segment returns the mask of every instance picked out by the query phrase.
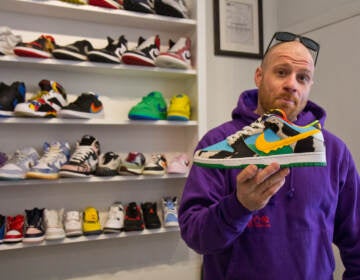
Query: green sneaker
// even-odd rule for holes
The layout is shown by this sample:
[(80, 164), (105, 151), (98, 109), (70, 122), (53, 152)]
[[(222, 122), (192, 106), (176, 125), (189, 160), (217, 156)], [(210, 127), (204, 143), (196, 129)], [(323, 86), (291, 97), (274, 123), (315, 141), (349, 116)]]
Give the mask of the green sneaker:
[(134, 120), (166, 120), (167, 116), (167, 104), (161, 92), (154, 91), (145, 96), (144, 96), (140, 102), (131, 108), (128, 114), (129, 119)]

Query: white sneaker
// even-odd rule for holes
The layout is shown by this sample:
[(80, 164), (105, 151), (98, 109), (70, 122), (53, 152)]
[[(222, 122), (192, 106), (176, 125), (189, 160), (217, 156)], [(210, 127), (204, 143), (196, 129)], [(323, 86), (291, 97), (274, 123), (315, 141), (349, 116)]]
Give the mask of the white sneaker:
[(63, 226), (63, 220), (64, 210), (63, 208), (59, 210), (51, 210), (45, 209), (44, 216), (45, 214), (45, 226), (46, 224), (45, 239), (48, 240), (52, 240), (61, 239), (65, 238), (65, 232)]
[(120, 202), (116, 202), (110, 207), (109, 211), (108, 218), (105, 224), (104, 229), (104, 233), (111, 233), (118, 232), (122, 230), (124, 225), (124, 210), (123, 206)]
[(22, 41), (22, 39), (20, 35), (14, 35), (10, 29), (11, 28), (5, 27), (7, 26), (3, 26), (1, 27), (0, 28), (0, 55), (9, 55), (14, 54), (13, 52), (13, 48), (17, 45), (16, 44)]
[(82, 230), (81, 213), (78, 211), (68, 211), (65, 216), (64, 226), (65, 228), (65, 232), (67, 237), (72, 237), (81, 236), (82, 234)]
[(162, 200), (163, 211), (164, 219), (164, 226), (167, 227), (178, 227), (179, 225), (178, 221), (177, 206), (177, 198), (175, 197), (164, 197)]

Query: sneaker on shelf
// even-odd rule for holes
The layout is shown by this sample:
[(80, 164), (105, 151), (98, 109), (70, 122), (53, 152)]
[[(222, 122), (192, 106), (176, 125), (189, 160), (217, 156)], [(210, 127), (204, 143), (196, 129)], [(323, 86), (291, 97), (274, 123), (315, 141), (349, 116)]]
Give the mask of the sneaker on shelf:
[(141, 101), (131, 108), (128, 114), (128, 118), (131, 120), (166, 120), (167, 116), (167, 104), (161, 92), (157, 91), (154, 91), (143, 97)]
[(61, 1), (73, 4), (83, 5), (87, 5), (88, 4), (88, 0), (59, 0)]
[(104, 226), (104, 233), (117, 233), (121, 231), (123, 229), (124, 225), (124, 209), (123, 205), (119, 202), (114, 202), (110, 207), (108, 214), (107, 220)]
[(5, 164), (8, 160), (9, 159), (7, 154), (3, 152), (0, 152), (0, 168), (5, 165)]
[(19, 81), (15, 81), (17, 82), (13, 82), (10, 86), (2, 82), (0, 84), (0, 117), (10, 117), (14, 116), (14, 110), (17, 104), (25, 102), (26, 88), (24, 83)]
[(164, 197), (162, 200), (163, 211), (164, 219), (164, 226), (167, 227), (178, 227), (179, 225), (178, 221), (177, 204), (177, 197)]
[(144, 13), (154, 13), (154, 0), (123, 0), (123, 8), (126, 10)]
[(187, 69), (191, 69), (191, 43), (190, 39), (185, 37), (181, 37), (176, 43), (169, 39), (169, 49), (164, 52), (160, 52), (160, 54), (156, 57), (155, 61), (155, 65), (159, 67), (170, 68), (182, 69), (186, 70)]
[(123, 35), (118, 38), (118, 40), (115, 40), (108, 36), (107, 39), (108, 43), (106, 47), (101, 49), (94, 49), (89, 52), (87, 56), (89, 60), (94, 62), (115, 63), (120, 63), (123, 55), (127, 50), (127, 40), (124, 35)]
[(12, 216), (8, 216), (6, 219), (6, 228), (5, 232), (4, 239), (3, 238), (4, 243), (11, 243), (20, 242), (23, 240), (24, 234), (23, 236), (24, 228), (24, 222), (25, 220), (24, 215), (20, 215)]
[(33, 41), (29, 42), (21, 42), (16, 45), (13, 50), (13, 51), (16, 55), (25, 57), (44, 58), (51, 58), (52, 56), (52, 52), (55, 46), (55, 39), (50, 35), (41, 35), (39, 38)]
[(156, 14), (161, 15), (180, 18), (189, 18), (189, 10), (188, 8), (185, 0), (155, 0), (154, 6), (155, 12)]
[(54, 141), (49, 143), (45, 142), (43, 146), (43, 154), (36, 165), (30, 168), (30, 170), (26, 174), (26, 178), (45, 179), (59, 179), (59, 171), (62, 165), (63, 165), (69, 160), (70, 154), (70, 146), (68, 142)]
[(61, 167), (59, 173), (61, 177), (85, 177), (94, 174), (98, 162), (98, 158), (100, 153), (100, 144), (98, 140), (94, 137), (90, 135), (84, 135), (80, 141), (78, 142), (75, 150), (71, 156), (69, 161)]
[(179, 94), (172, 97), (167, 111), (167, 120), (174, 121), (187, 121), (190, 119), (191, 115), (191, 105), (190, 98), (185, 94)]
[(0, 214), (0, 244), (3, 243), (4, 238), (5, 234), (6, 218), (6, 217)]
[(160, 219), (157, 212), (157, 203), (155, 202), (143, 202), (145, 203), (141, 203), (141, 207), (144, 219), (146, 229), (157, 229), (161, 227), (161, 224)]
[(137, 202), (130, 202), (127, 206), (125, 212), (124, 227), (124, 231), (142, 231), (144, 228), (144, 223), (141, 212), (140, 207), (135, 203)]
[(18, 180), (26, 178), (26, 174), (30, 169), (32, 167), (36, 165), (39, 159), (39, 154), (34, 148), (30, 147), (24, 147), (24, 148), (17, 150), (13, 155), (6, 163), (5, 165), (0, 168), (0, 179), (7, 180)]
[(49, 118), (56, 117), (58, 112), (62, 108), (67, 105), (67, 95), (63, 87), (58, 83), (54, 81), (44, 80), (39, 81), (40, 91), (36, 96), (32, 98), (27, 102), (17, 104), (14, 110), (16, 116), (31, 117), (38, 117)]
[(19, 35), (14, 35), (9, 27), (5, 26), (1, 26), (0, 29), (0, 55), (12, 55), (14, 47), (19, 43), (22, 42), (22, 37)]
[(73, 210), (71, 211), (67, 211), (65, 215), (64, 226), (66, 237), (77, 237), (82, 235), (83, 234), (82, 229), (82, 221), (81, 217), (82, 215), (79, 211)]
[(26, 218), (25, 222), (25, 226), (23, 242), (26, 243), (38, 243), (43, 241), (45, 237), (44, 213), (44, 208), (39, 209), (37, 207), (30, 210), (25, 209)]
[(122, 9), (123, 7), (122, 2), (123, 0), (88, 0), (88, 4), (90, 5), (97, 6), (105, 8), (116, 9)]
[(129, 152), (126, 158), (120, 164), (120, 166), (118, 170), (118, 173), (122, 175), (141, 175), (143, 171), (145, 165), (146, 159), (143, 153), (137, 152)]
[(200, 166), (218, 168), (242, 168), (248, 165), (253, 164), (262, 167), (266, 166), (273, 162), (277, 162), (283, 167), (306, 166), (326, 166), (326, 155), (323, 134), (322, 134), (320, 122), (317, 120), (305, 126), (298, 126), (290, 122), (287, 118), (285, 112), (279, 109), (276, 109), (259, 117), (256, 121), (224, 139), (224, 140), (205, 148), (196, 151), (194, 157), (194, 163)]
[(97, 209), (93, 207), (88, 207), (84, 210), (83, 215), (83, 224), (82, 222), (83, 230), (83, 234), (86, 235), (98, 235), (102, 233), (102, 230), (100, 222), (99, 213)]
[(87, 92), (81, 94), (75, 101), (70, 103), (66, 106), (62, 107), (62, 109), (58, 112), (57, 116), (61, 118), (78, 118), (82, 119), (103, 118), (104, 114), (103, 104), (95, 93), (91, 92)]
[(45, 239), (48, 240), (56, 240), (65, 238), (65, 231), (63, 225), (64, 208), (58, 210), (54, 209), (45, 209), (44, 212), (44, 218), (46, 231), (45, 232)]
[(159, 55), (160, 51), (160, 37), (158, 35), (145, 39), (140, 36), (138, 40), (138, 44), (135, 48), (131, 50), (127, 50), (122, 56), (122, 62), (129, 65), (148, 66), (155, 67), (155, 58)]
[(91, 43), (87, 40), (78, 40), (71, 44), (70, 44), (63, 46), (55, 45), (55, 47), (52, 53), (55, 58), (60, 59), (72, 60), (85, 61), (88, 59), (87, 56), (90, 51), (94, 49)]
[(167, 165), (167, 161), (165, 155), (161, 154), (153, 154), (151, 155), (151, 159), (145, 166), (143, 172), (144, 175), (165, 175), (166, 173)]
[(114, 176), (118, 175), (118, 169), (121, 162), (121, 160), (120, 156), (116, 153), (110, 151), (100, 155), (99, 158), (98, 164), (96, 168), (95, 175), (98, 176)]
[(176, 156), (170, 160), (167, 168), (167, 172), (170, 174), (184, 174), (188, 173), (189, 169), (190, 161), (187, 155), (183, 153)]

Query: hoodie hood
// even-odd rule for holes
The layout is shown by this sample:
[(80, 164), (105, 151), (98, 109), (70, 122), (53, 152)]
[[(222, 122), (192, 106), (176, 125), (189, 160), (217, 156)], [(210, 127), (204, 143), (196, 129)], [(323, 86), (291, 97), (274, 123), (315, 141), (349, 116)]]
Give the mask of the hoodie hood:
[[(260, 116), (253, 112), (257, 109), (258, 95), (258, 89), (248, 90), (243, 92), (240, 96), (238, 100), (237, 106), (233, 109), (232, 114), (232, 120), (242, 120), (251, 123)], [(326, 113), (324, 109), (318, 105), (313, 102), (309, 100), (306, 106), (303, 111), (299, 114), (297, 119), (294, 123), (298, 125), (303, 126), (308, 124), (318, 119), (323, 127), (324, 127), (326, 117)]]

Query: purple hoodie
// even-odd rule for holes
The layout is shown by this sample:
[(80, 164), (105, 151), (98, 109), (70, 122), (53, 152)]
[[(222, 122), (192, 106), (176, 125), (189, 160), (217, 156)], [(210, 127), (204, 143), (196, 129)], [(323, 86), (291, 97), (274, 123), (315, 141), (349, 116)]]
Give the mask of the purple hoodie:
[[(326, 148), (327, 167), (303, 167), (291, 168), (285, 184), (263, 209), (251, 212), (242, 206), (236, 198), (236, 179), (239, 169), (215, 169), (193, 166), (185, 186), (179, 209), (179, 219), (182, 237), (190, 248), (203, 255), (204, 267), (204, 279), (209, 280), (283, 280), (331, 280), (335, 265), (331, 243), (338, 245), (345, 268), (344, 279), (360, 279), (360, 178), (350, 152), (341, 140), (327, 131), (323, 130)], [(259, 116), (253, 113), (257, 105), (257, 90), (249, 90), (241, 94), (237, 107), (232, 111), (232, 120), (208, 132), (201, 140), (196, 149), (203, 148), (220, 141), (256, 120)], [(305, 109), (298, 117), (296, 124), (305, 125), (317, 119), (324, 125), (326, 114), (324, 110), (310, 100)]]

